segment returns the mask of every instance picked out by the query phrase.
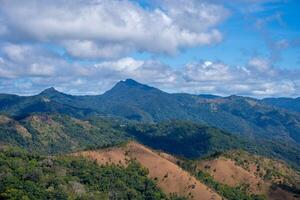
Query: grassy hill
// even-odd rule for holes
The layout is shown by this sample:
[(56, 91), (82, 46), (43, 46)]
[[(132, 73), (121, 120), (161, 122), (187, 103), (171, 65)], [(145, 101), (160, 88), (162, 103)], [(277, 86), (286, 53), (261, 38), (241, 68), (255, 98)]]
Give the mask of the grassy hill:
[(264, 198), (272, 200), (286, 199), (287, 200), (295, 200), (300, 198), (300, 172), (292, 168), (283, 161), (271, 159), (253, 154), (240, 150), (236, 150), (214, 155), (198, 161), (179, 161), (180, 165), (188, 170), (205, 183), (214, 188), (226, 197), (228, 195), (235, 191), (235, 193), (243, 192), (250, 195), (256, 195), (257, 198)]
[(1, 145), (0, 152), (0, 166), (1, 170), (0, 183), (0, 198), (5, 199), (107, 199), (215, 199), (241, 200), (260, 200), (267, 199), (276, 200), (280, 199), (295, 200), (299, 198), (300, 173), (283, 162), (252, 154), (239, 150), (228, 151), (222, 154), (218, 153), (200, 160), (189, 160), (175, 157), (169, 154), (151, 149), (135, 142), (130, 142), (99, 149), (87, 150), (79, 150), (70, 154), (62, 154), (54, 156), (44, 156), (27, 152), (17, 148), (12, 148), (6, 145)]
[(74, 155), (81, 156), (94, 160), (100, 165), (108, 163), (109, 164), (119, 164), (123, 166), (128, 166), (128, 160), (135, 160), (141, 164), (144, 167), (149, 170), (149, 177), (157, 181), (158, 186), (167, 194), (172, 194), (176, 193), (180, 196), (186, 197), (190, 199), (197, 199), (208, 200), (210, 199), (221, 200), (221, 197), (202, 183), (198, 181), (188, 173), (182, 170), (181, 168), (158, 153), (146, 147), (135, 142), (129, 142), (129, 143), (116, 147), (112, 147), (107, 149), (88, 151), (79, 152)]

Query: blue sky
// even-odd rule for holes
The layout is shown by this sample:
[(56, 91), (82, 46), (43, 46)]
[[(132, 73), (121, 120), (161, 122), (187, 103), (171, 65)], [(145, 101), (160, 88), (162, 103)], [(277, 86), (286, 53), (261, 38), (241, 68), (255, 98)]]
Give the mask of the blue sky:
[(233, 94), (258, 97), (277, 96), (300, 96), (300, 4), (295, 0), (180, 0), (176, 1), (166, 0), (82, 0), (30, 0), (22, 2), (15, 0), (0, 0), (0, 92), (26, 95), (35, 94), (48, 87), (53, 86), (64, 92), (74, 94), (100, 94), (112, 87), (119, 80), (130, 78), (162, 89), (169, 92), (208, 93), (223, 95)]
[[(218, 26), (224, 35), (224, 39), (221, 43), (211, 46), (205, 46), (185, 49), (184, 51), (175, 56), (169, 56), (163, 55), (159, 56), (160, 60), (173, 66), (179, 66), (179, 67), (192, 60), (199, 60), (203, 59), (216, 60), (221, 60), (232, 65), (243, 62), (245, 63), (252, 56), (260, 55), (265, 56), (270, 56), (272, 50), (270, 49), (269, 44), (270, 40), (275, 43), (282, 40), (292, 41), (300, 39), (300, 12), (300, 3), (295, 0), (293, 1), (268, 1), (265, 3), (261, 3), (248, 4), (249, 7), (256, 5), (260, 5), (263, 9), (256, 12), (246, 12), (241, 9), (247, 9), (248, 6), (239, 8), (241, 6), (246, 4), (238, 4), (234, 5), (230, 4), (224, 4), (231, 12), (230, 17)], [(275, 63), (282, 68), (296, 68), (300, 66), (300, 45), (287, 49), (280, 53), (280, 59)], [(137, 58), (148, 58), (152, 55), (142, 53), (133, 56)], [(258, 28), (256, 24), (261, 20), (266, 20), (263, 28)], [(279, 17), (273, 17), (277, 15)]]

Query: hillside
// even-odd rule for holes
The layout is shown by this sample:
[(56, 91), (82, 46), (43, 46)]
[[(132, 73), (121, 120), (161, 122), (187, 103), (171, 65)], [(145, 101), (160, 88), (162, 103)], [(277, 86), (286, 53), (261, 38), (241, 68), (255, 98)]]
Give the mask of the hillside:
[(173, 120), (171, 121), (163, 122), (155, 124), (141, 123), (130, 123), (128, 126), (124, 128), (127, 133), (131, 135), (140, 142), (153, 148), (179, 156), (189, 158), (196, 158), (208, 155), (216, 152), (225, 151), (231, 149), (243, 149), (255, 152), (256, 151), (263, 151), (260, 147), (255, 144), (253, 140), (244, 138), (228, 133), (216, 128), (205, 125), (184, 121)]
[(197, 158), (209, 155), (218, 152), (227, 151), (233, 149), (241, 149), (261, 155), (283, 159), (297, 167), (300, 165), (300, 151), (291, 145), (289, 146), (275, 142), (261, 139), (257, 141), (251, 138), (244, 136), (238, 136), (206, 125), (185, 121), (174, 120), (152, 124), (146, 123), (140, 123), (113, 118), (93, 117), (86, 119), (78, 119), (67, 115), (44, 113), (36, 113), (23, 118), (16, 119), (4, 115), (0, 115), (0, 129), (1, 143), (13, 145), (24, 148), (31, 152), (36, 152), (44, 154), (55, 154), (71, 152), (77, 150), (102, 148), (123, 142), (129, 139), (134, 139), (155, 149), (161, 150), (179, 156), (189, 158)]
[(2, 94), (0, 97), (0, 112), (15, 117), (28, 115), (34, 112), (46, 112), (66, 114), (78, 118), (83, 118), (91, 116), (112, 116), (126, 118), (126, 119), (147, 122), (157, 122), (174, 119), (181, 120), (186, 120), (203, 123), (216, 127), (235, 134), (244, 135), (254, 138), (258, 138), (270, 139), (277, 142), (283, 141), (296, 148), (300, 148), (300, 113), (292, 112), (268, 104), (261, 100), (250, 98), (237, 96), (223, 97), (208, 95), (174, 94), (167, 93), (160, 90), (137, 82), (131, 79), (127, 79), (118, 83), (110, 90), (101, 95), (89, 96), (74, 96), (61, 93), (52, 88), (46, 90), (35, 96), (24, 97), (13, 95), (8, 95)]
[(243, 151), (232, 151), (222, 154), (218, 154), (198, 161), (182, 160), (163, 152), (156, 151), (135, 142), (130, 142), (96, 150), (80, 151), (71, 154), (48, 157), (30, 153), (20, 149), (1, 145), (0, 154), (1, 175), (0, 180), (0, 197), (6, 199), (54, 199), (158, 199), (182, 200), (186, 199), (220, 199), (225, 198), (229, 200), (261, 200), (265, 199), (276, 200), (299, 200), (299, 193), (300, 173), (279, 160), (273, 160), (260, 156), (256, 156)]
[(300, 112), (300, 98), (292, 98), (283, 97), (279, 98), (267, 98), (263, 99), (263, 102), (268, 104), (271, 105), (285, 109), (286, 109), (293, 112)]
[(112, 145), (126, 140), (124, 133), (112, 128), (113, 121), (101, 119), (98, 118), (97, 122), (93, 125), (88, 121), (80, 120), (66, 115), (50, 114), (43, 113), (45, 114), (32, 114), (23, 119), (16, 120), (3, 115), (0, 116), (0, 131), (1, 143), (13, 145), (24, 148), (32, 152), (47, 154), (53, 154), (70, 152), (75, 150), (82, 149), (89, 147), (100, 147)]
[(221, 197), (206, 186), (197, 180), (188, 173), (184, 171), (179, 167), (175, 164), (157, 153), (146, 147), (134, 142), (130, 142), (123, 146), (118, 147), (114, 147), (102, 150), (90, 151), (85, 151), (76, 153), (75, 155), (81, 156), (95, 160), (101, 165), (114, 163), (115, 164), (119, 164), (122, 166), (127, 166), (129, 160), (135, 160), (139, 162), (142, 166), (149, 170), (149, 177), (157, 181), (158, 186), (167, 194), (177, 193), (180, 196), (184, 196), (193, 199), (209, 200), (210, 199), (221, 199)]
[(279, 160), (275, 160), (251, 154), (244, 151), (232, 151), (199, 161), (193, 164), (189, 164), (195, 166), (193, 169), (200, 179), (205, 180), (212, 180), (224, 185), (232, 187), (241, 188), (249, 193), (253, 194), (266, 196), (270, 200), (290, 199), (293, 200), (300, 199), (300, 173)]
[(159, 200), (183, 200), (183, 198), (175, 197), (169, 197), (158, 188), (155, 182), (147, 177), (148, 171), (135, 161), (129, 162), (127, 166), (107, 165), (99, 165), (86, 159), (73, 156), (45, 157), (34, 154), (30, 154), (20, 149), (3, 147), (0, 150), (0, 165), (1, 169), (0, 184), (0, 199), (19, 199), (26, 200), (55, 199), (67, 200), (86, 199), (92, 200), (127, 199), (133, 199), (142, 200), (146, 199)]

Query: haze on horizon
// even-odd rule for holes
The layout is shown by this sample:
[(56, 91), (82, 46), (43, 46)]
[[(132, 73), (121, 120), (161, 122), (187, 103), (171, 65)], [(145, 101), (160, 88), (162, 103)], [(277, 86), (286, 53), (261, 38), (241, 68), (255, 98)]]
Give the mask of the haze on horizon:
[(236, 0), (232, 1), (218, 0), (180, 0), (175, 2), (171, 0), (84, 0), (29, 0), (25, 1), (11, 0), (0, 0), (0, 93), (10, 93), (26, 95), (34, 94), (52, 86), (62, 92), (70, 94), (100, 94), (109, 89), (118, 81), (130, 78), (169, 92), (183, 92), (196, 94), (205, 93), (221, 95), (238, 95), (258, 97), (281, 96), (300, 96), (300, 4), (295, 0)]

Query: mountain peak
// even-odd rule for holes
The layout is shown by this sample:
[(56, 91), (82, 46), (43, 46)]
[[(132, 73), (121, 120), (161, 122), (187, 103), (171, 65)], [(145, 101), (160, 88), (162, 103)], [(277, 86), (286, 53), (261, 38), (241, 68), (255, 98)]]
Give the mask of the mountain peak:
[(119, 81), (114, 87), (106, 92), (105, 93), (106, 95), (110, 94), (116, 94), (121, 95), (119, 94), (124, 94), (128, 95), (130, 92), (130, 94), (135, 93), (143, 94), (143, 92), (159, 92), (161, 93), (162, 91), (156, 88), (140, 83), (132, 79), (127, 79), (125, 80)]
[(127, 85), (133, 86), (144, 85), (132, 79), (127, 79), (124, 81), (120, 81), (123, 82)]
[(133, 88), (145, 90), (149, 90), (154, 89), (154, 88), (144, 84), (138, 82), (132, 79), (126, 79), (126, 80), (118, 82), (114, 87), (115, 88)]
[(51, 88), (48, 88), (44, 90), (39, 94), (42, 95), (48, 95), (46, 96), (56, 94), (61, 94), (61, 92), (60, 92), (53, 87), (49, 87)]

